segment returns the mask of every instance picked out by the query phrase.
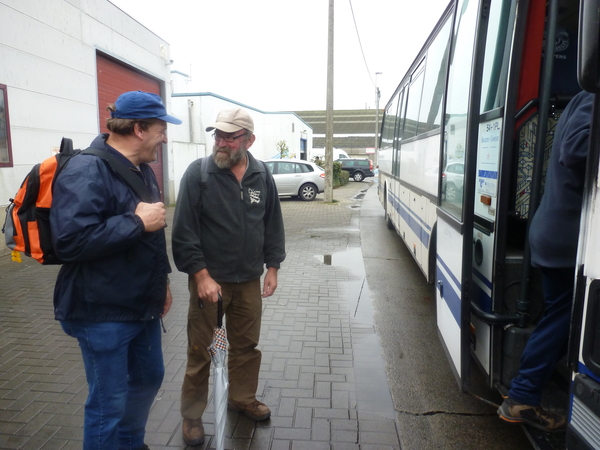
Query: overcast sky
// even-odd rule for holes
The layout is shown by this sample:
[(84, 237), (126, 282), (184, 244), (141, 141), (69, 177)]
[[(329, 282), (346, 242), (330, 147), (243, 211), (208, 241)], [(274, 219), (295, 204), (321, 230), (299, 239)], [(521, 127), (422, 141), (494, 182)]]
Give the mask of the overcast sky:
[[(188, 92), (211, 92), (264, 111), (326, 110), (328, 27), (328, 0), (109, 0), (170, 44), (173, 69), (191, 75), (193, 81)], [(384, 107), (447, 5), (448, 0), (336, 0), (334, 18), (334, 109), (375, 108), (375, 80), (381, 91), (380, 108)], [(364, 57), (359, 42), (360, 36)]]

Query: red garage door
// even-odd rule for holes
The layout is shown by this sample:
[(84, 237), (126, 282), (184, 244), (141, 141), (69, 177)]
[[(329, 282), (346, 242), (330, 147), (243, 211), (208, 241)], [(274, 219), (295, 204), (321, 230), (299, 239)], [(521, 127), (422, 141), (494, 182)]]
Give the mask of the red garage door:
[[(106, 125), (106, 120), (110, 117), (110, 113), (105, 109), (108, 105), (115, 102), (119, 95), (125, 92), (139, 90), (156, 94), (161, 96), (161, 84), (159, 80), (123, 64), (98, 53), (97, 56), (97, 71), (100, 127), (100, 132), (108, 132)], [(161, 193), (161, 199), (164, 199), (163, 168), (163, 155), (159, 152), (157, 161), (150, 164), (156, 176)]]

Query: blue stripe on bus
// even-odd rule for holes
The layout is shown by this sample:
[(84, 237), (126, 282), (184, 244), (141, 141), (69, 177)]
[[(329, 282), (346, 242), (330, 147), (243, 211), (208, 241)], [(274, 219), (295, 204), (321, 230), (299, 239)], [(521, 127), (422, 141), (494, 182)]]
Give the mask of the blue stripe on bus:
[(395, 207), (395, 209), (399, 211), (396, 205), (401, 204), (406, 210), (411, 212), (415, 217), (414, 218), (423, 225), (423, 227), (430, 231), (431, 231), (431, 227), (415, 213), (410, 210), (410, 207), (400, 200), (396, 195), (391, 192), (388, 191), (388, 196), (391, 197), (391, 200)]
[(486, 312), (492, 312), (492, 306), (491, 308), (492, 303), (491, 296), (485, 291), (476, 283), (473, 283), (474, 287), (474, 301), (480, 309)]
[(489, 280), (480, 272), (474, 267), (473, 268), (473, 274), (480, 280), (491, 290), (492, 288), (492, 282)]
[(429, 247), (431, 227), (425, 222), (411, 211), (409, 206), (404, 203), (396, 196), (392, 193), (388, 191), (388, 200), (401, 217), (408, 225), (411, 230), (417, 235), (424, 246), (428, 249)]
[[(446, 303), (459, 327), (460, 327), (460, 319), (461, 301), (459, 296), (450, 283), (438, 266), (436, 270), (438, 283), (437, 288), (439, 290), (443, 288), (443, 292), (440, 292), (440, 296)], [(445, 266), (439, 258), (438, 257), (438, 262)], [(454, 278), (451, 272), (448, 273)], [(460, 291), (460, 285), (458, 285), (459, 289)], [(441, 287), (439, 281), (441, 281)]]
[(437, 262), (444, 268), (449, 275), (453, 282), (455, 283), (459, 290), (462, 290), (461, 284), (459, 280), (457, 279), (452, 271), (441, 258), (439, 254), (437, 255), (436, 256)]
[[(491, 307), (492, 303), (491, 296), (476, 283), (474, 283), (474, 301), (483, 311), (488, 312), (492, 311)], [(449, 288), (452, 291), (450, 297), (447, 297), (446, 289), (444, 289), (444, 299), (448, 305), (458, 323), (460, 311), (460, 299), (458, 295), (450, 285)], [(446, 272), (448, 276), (461, 292), (461, 284), (454, 274), (444, 261), (437, 254), (437, 262)], [(492, 283), (483, 276), (480, 272), (473, 268), (473, 274), (483, 281), (486, 286), (491, 290), (492, 288)], [(447, 278), (438, 267), (437, 272), (438, 278), (443, 281), (445, 286), (448, 286), (447, 282)]]

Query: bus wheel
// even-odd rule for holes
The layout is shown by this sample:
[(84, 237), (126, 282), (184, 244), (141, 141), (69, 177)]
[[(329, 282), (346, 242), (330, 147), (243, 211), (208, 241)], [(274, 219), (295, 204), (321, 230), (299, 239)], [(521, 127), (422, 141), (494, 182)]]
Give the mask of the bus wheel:
[(387, 186), (385, 186), (384, 191), (384, 210), (385, 222), (388, 229), (393, 230), (394, 226), (390, 216), (388, 213), (387, 190)]
[(386, 227), (390, 230), (392, 230), (394, 229), (394, 225), (389, 214), (388, 215), (386, 211), (385, 218)]

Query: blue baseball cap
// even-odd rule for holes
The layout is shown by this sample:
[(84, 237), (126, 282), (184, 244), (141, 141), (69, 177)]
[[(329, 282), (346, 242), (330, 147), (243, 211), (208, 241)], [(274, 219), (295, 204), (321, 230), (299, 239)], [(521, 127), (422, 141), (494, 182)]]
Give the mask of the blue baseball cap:
[(182, 121), (173, 116), (167, 114), (166, 109), (161, 99), (158, 95), (151, 93), (139, 91), (132, 91), (121, 94), (115, 102), (116, 111), (111, 111), (111, 118), (134, 119), (149, 119), (156, 118), (173, 124), (180, 125)]

